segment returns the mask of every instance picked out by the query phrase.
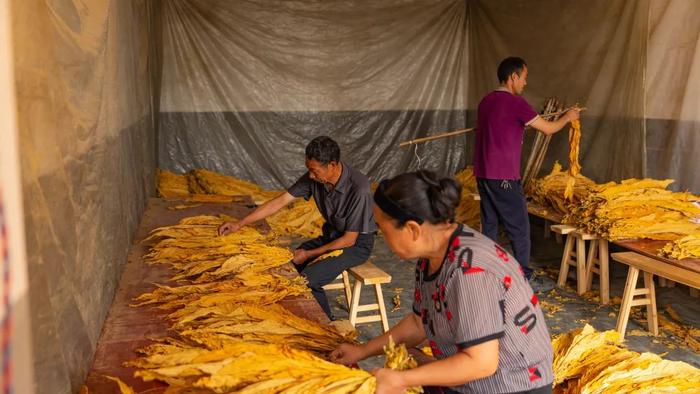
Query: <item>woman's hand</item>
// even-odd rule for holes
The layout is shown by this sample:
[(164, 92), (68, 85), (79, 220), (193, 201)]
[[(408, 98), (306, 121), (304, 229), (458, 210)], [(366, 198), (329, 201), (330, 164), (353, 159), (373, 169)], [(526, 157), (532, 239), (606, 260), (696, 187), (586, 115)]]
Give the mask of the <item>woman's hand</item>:
[(373, 370), (373, 373), (377, 381), (375, 394), (403, 394), (407, 388), (403, 380), (402, 372), (384, 368)]

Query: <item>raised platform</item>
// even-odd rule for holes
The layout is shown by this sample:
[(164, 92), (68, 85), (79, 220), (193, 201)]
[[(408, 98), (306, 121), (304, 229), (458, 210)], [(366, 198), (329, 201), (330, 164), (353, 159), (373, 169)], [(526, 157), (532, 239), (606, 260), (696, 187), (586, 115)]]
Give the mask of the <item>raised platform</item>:
[[(166, 336), (169, 325), (166, 316), (168, 312), (152, 307), (131, 308), (129, 305), (134, 297), (154, 289), (153, 283), (166, 284), (171, 274), (165, 265), (146, 265), (141, 258), (147, 251), (148, 246), (141, 243), (150, 231), (158, 227), (176, 224), (185, 217), (208, 214), (212, 215), (225, 214), (239, 219), (251, 211), (252, 201), (248, 198), (241, 202), (227, 203), (188, 203), (152, 198), (149, 202), (138, 229), (123, 272), (118, 289), (103, 327), (91, 369), (85, 383), (89, 393), (107, 394), (120, 392), (117, 384), (103, 377), (103, 375), (118, 377), (133, 388), (138, 393), (162, 393), (168, 386), (158, 382), (143, 382), (142, 379), (133, 377), (135, 369), (122, 366), (125, 361), (133, 360), (137, 355), (134, 350), (150, 343), (149, 338), (156, 338)], [(331, 323), (313, 298), (290, 298), (282, 301), (282, 305), (299, 316), (323, 323)], [(198, 205), (192, 208), (173, 210), (167, 208), (179, 205)], [(270, 230), (265, 222), (256, 227), (263, 232)], [(290, 266), (288, 272), (297, 272)]]

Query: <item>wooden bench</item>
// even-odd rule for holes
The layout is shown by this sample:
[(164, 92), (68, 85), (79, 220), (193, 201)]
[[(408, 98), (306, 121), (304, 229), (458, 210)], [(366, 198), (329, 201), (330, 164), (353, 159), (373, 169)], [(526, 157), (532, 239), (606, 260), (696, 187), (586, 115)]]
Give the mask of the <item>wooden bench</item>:
[(352, 295), (351, 290), (351, 286), (347, 270), (346, 270), (336, 277), (335, 281), (324, 286), (323, 287), (324, 290), (335, 290), (340, 289), (344, 290), (344, 293), (347, 305), (348, 311), (350, 308)]
[(580, 295), (586, 291), (586, 260), (585, 241), (582, 236), (577, 235), (575, 226), (563, 224), (549, 226), (554, 233), (567, 236), (562, 256), (557, 284), (560, 287), (565, 286), (568, 276), (570, 266), (576, 267), (577, 293)]
[(590, 243), (586, 263), (586, 291), (591, 291), (592, 285), (593, 273), (597, 274), (599, 278), (599, 287), (600, 303), (604, 305), (609, 303), (610, 296), (609, 287), (609, 242), (605, 239), (585, 234), (581, 236), (584, 239), (590, 239)]
[[(632, 306), (647, 306), (647, 318), (649, 331), (654, 335), (658, 335), (658, 321), (654, 283), (653, 279), (654, 275), (683, 284), (696, 289), (700, 288), (700, 273), (667, 263), (662, 260), (649, 257), (633, 252), (621, 252), (611, 254), (613, 260), (629, 266), (628, 274), (616, 328), (623, 338), (629, 318)], [(640, 270), (643, 274), (645, 285), (641, 288), (636, 288)], [(636, 299), (635, 296), (643, 296)]]
[[(392, 277), (368, 261), (358, 266), (350, 268), (349, 272), (355, 280), (351, 300), (351, 305), (349, 310), (350, 316), (350, 324), (355, 327), (358, 324), (381, 321), (384, 332), (388, 331), (389, 327), (387, 314), (382, 291), (381, 284), (390, 283)], [(360, 305), (360, 300), (361, 290), (363, 285), (370, 285), (374, 286), (376, 298), (376, 303)], [(375, 314), (358, 317), (358, 312), (373, 311), (378, 309), (380, 314)]]

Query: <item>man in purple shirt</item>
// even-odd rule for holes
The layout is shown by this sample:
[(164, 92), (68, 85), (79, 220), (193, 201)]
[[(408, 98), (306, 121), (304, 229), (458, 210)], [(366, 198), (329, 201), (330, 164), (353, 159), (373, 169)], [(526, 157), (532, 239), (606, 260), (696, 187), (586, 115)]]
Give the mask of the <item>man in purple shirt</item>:
[(548, 135), (558, 132), (569, 122), (579, 118), (579, 109), (573, 109), (567, 112), (559, 119), (551, 122), (542, 119), (521, 95), (527, 83), (528, 68), (524, 60), (516, 57), (508, 57), (501, 62), (497, 71), (500, 86), (482, 99), (478, 106), (476, 140), (473, 165), (480, 195), (481, 221), (483, 233), (494, 241), (498, 241), (498, 223), (502, 223), (511, 242), (514, 256), (521, 266), (524, 274), (530, 281), (535, 290), (546, 291), (540, 281), (533, 279), (532, 271), (529, 267), (530, 245), (530, 230), (526, 199), (521, 182), (520, 167), (522, 146), (525, 127), (531, 127)]

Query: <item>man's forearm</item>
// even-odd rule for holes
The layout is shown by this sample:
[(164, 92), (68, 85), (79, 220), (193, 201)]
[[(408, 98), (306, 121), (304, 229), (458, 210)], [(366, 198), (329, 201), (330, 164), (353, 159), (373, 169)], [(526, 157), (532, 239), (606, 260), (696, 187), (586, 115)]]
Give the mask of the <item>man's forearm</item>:
[(307, 251), (307, 254), (312, 258), (317, 257), (334, 250), (342, 249), (356, 245), (355, 244), (359, 233), (346, 232), (344, 235), (333, 241), (327, 244), (321, 246), (317, 248)]
[(294, 199), (295, 198), (287, 193), (285, 193), (263, 204), (241, 220), (240, 222), (242, 226), (253, 224), (270, 216), (278, 211)]

